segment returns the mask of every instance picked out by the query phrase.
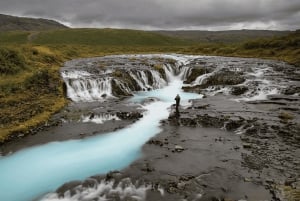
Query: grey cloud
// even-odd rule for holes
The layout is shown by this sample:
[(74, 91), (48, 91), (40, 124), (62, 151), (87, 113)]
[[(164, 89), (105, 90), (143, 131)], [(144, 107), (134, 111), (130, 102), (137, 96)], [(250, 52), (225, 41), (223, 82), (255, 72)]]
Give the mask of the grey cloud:
[(263, 27), (265, 23), (265, 28), (280, 29), (299, 29), (300, 0), (253, 0), (249, 1), (241, 0), (62, 0), (0, 0), (0, 13), (49, 18), (68, 23), (75, 27), (110, 27), (133, 28), (142, 29), (146, 28), (157, 29), (181, 29), (185, 28), (202, 29), (233, 29), (237, 24), (246, 27), (253, 27), (257, 24)]

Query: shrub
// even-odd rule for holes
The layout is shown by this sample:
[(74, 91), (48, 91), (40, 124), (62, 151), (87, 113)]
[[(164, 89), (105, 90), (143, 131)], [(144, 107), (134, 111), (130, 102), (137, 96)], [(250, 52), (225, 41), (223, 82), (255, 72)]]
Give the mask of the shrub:
[(5, 48), (0, 48), (0, 74), (13, 74), (17, 73), (22, 70), (26, 68), (25, 60), (23, 56), (17, 52), (17, 51)]
[(28, 89), (39, 89), (39, 90), (43, 89), (47, 89), (49, 87), (50, 81), (50, 76), (48, 70), (44, 69), (43, 69), (36, 72), (31, 76), (26, 79), (25, 82), (25, 87)]

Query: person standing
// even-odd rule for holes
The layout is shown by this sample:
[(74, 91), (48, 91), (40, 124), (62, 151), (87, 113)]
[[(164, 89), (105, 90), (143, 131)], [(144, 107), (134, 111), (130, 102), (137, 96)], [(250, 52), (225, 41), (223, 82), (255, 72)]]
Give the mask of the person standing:
[(176, 106), (176, 114), (175, 112), (177, 118), (178, 117), (180, 116), (179, 112), (180, 98), (179, 94), (177, 94), (176, 98), (175, 96)]

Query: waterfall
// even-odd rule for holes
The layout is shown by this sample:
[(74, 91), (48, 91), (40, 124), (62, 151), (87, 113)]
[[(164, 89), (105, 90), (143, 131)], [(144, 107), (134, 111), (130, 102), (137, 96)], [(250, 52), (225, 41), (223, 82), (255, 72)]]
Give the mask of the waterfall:
[(164, 70), (166, 75), (167, 81), (170, 82), (173, 78), (175, 74), (175, 71), (170, 64), (167, 64), (163, 65)]
[(192, 68), (189, 66), (186, 66), (182, 67), (182, 68), (180, 72), (179, 76), (182, 80), (186, 80), (188, 76), (190, 76)]
[(160, 72), (158, 72), (154, 70), (150, 70), (150, 71), (152, 75), (153, 80), (153, 84), (152, 85), (154, 89), (158, 89), (163, 87), (167, 85), (167, 82), (163, 79), (159, 73)]
[(216, 72), (213, 72), (209, 73), (201, 75), (195, 79), (195, 81), (191, 84), (195, 85), (199, 85), (203, 84), (205, 80), (214, 74)]
[[(137, 66), (132, 66), (127, 63), (121, 64), (117, 66), (104, 69), (100, 69), (93, 65), (87, 66), (79, 66), (74, 63), (67, 64), (61, 74), (67, 86), (67, 96), (75, 102), (89, 102), (102, 100), (108, 97), (123, 96), (127, 96), (132, 95), (134, 91), (145, 91), (157, 89), (164, 87), (174, 80), (174, 75), (180, 79), (185, 79), (191, 72), (189, 66), (182, 66), (188, 61), (175, 57), (177, 61), (175, 64), (170, 64), (166, 63), (162, 65), (164, 72), (161, 72), (150, 67), (135, 68)], [(115, 71), (118, 74), (114, 74)]]
[(68, 97), (77, 102), (80, 101), (91, 101), (103, 99), (103, 97), (110, 96), (112, 96), (111, 78), (107, 77), (109, 78), (89, 78), (81, 79), (83, 78), (77, 79), (65, 79), (65, 82), (67, 86), (67, 93)]
[(143, 86), (144, 88), (143, 84), (132, 71), (129, 71), (129, 75), (135, 80), (139, 87), (143, 90)]

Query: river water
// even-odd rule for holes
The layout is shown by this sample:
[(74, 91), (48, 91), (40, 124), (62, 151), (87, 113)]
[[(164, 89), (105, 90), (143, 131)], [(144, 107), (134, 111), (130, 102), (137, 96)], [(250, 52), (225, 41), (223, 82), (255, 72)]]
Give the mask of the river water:
[(178, 77), (173, 76), (167, 87), (147, 92), (142, 92), (135, 95), (129, 102), (139, 102), (149, 97), (157, 97), (159, 100), (143, 106), (146, 111), (143, 118), (134, 124), (124, 129), (114, 132), (79, 140), (73, 140), (61, 142), (54, 142), (39, 146), (31, 147), (4, 157), (0, 158), (0, 184), (1, 188), (0, 195), (0, 200), (11, 201), (27, 201), (32, 200), (49, 192), (54, 190), (65, 182), (75, 180), (80, 180), (92, 175), (106, 173), (112, 170), (119, 170), (126, 167), (141, 155), (141, 146), (156, 134), (160, 132), (160, 120), (168, 118), (170, 106), (174, 103), (174, 98), (176, 94), (180, 94), (182, 101), (182, 105), (188, 104), (188, 100), (194, 98), (199, 98), (200, 94), (186, 93), (181, 90), (182, 82), (179, 75)]
[[(148, 97), (154, 97), (154, 101), (141, 105), (146, 111), (140, 120), (128, 127), (116, 131), (78, 140), (72, 140), (60, 142), (53, 142), (38, 146), (31, 147), (0, 158), (0, 201), (58, 200), (43, 197), (47, 192), (52, 192), (64, 183), (75, 180), (82, 180), (92, 175), (104, 174), (112, 170), (121, 170), (142, 156), (141, 147), (152, 137), (160, 132), (160, 121), (169, 117), (171, 105), (175, 103), (174, 98), (178, 93), (181, 97), (181, 106), (188, 106), (188, 100), (203, 97), (194, 93), (187, 93), (182, 91), (183, 79), (189, 72), (188, 64), (196, 57), (188, 56), (178, 56), (169, 55), (167, 59), (175, 59), (178, 65), (172, 68), (165, 66), (166, 80), (161, 79), (156, 71), (151, 70), (153, 80), (152, 87), (146, 75), (149, 68), (144, 66), (140, 67), (131, 66), (130, 76), (136, 81), (140, 88), (147, 91), (136, 92), (125, 89), (129, 92), (134, 92), (134, 96), (128, 100), (128, 104), (135, 103), (143, 103)], [(230, 68), (236, 72), (245, 72), (246, 81), (238, 86), (246, 85), (249, 89), (246, 93), (233, 100), (238, 101), (243, 101), (265, 99), (267, 95), (279, 93), (286, 82), (279, 77), (277, 80), (267, 80), (265, 76), (274, 77), (274, 73), (271, 67), (273, 63), (265, 61), (250, 59), (207, 57), (200, 57), (192, 64), (196, 66), (205, 64), (211, 71), (198, 77), (190, 86), (202, 84), (208, 77), (218, 73), (222, 70)], [(113, 96), (111, 82), (110, 71), (104, 71), (93, 75), (95, 68), (91, 66), (91, 72), (83, 71), (88, 62), (84, 60), (82, 65), (67, 67), (62, 75), (68, 87), (68, 96), (75, 102), (88, 102), (99, 101), (105, 96), (109, 97)], [(231, 86), (220, 86), (216, 88), (206, 88), (206, 94), (212, 96), (220, 92), (226, 95), (231, 90)], [(128, 60), (127, 56), (106, 57), (107, 60), (123, 59), (127, 70), (130, 66), (126, 66)], [(143, 56), (150, 60), (153, 55)], [(125, 86), (123, 82), (119, 86)], [(92, 86), (94, 90), (88, 90)]]

